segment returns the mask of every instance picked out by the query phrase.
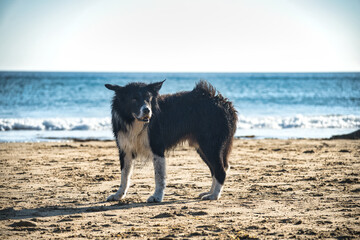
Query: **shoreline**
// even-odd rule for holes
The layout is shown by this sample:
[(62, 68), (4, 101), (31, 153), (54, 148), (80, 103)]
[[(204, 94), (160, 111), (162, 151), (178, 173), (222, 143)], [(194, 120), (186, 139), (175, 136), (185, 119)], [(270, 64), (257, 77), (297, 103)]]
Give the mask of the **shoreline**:
[[(92, 131), (79, 130), (75, 131), (45, 131), (23, 130), (13, 130), (11, 131), (0, 131), (0, 142), (52, 142), (79, 141), (114, 141), (112, 130)], [(347, 134), (359, 129), (357, 128), (338, 128), (321, 129), (323, 128), (315, 129), (297, 128), (295, 129), (292, 128), (288, 129), (238, 129), (235, 135), (235, 138), (245, 139), (249, 138), (258, 139), (329, 139), (333, 136)]]
[(155, 190), (152, 163), (137, 162), (127, 198), (119, 202), (104, 202), (107, 196), (118, 189), (120, 178), (120, 169), (115, 141), (55, 142), (27, 143), (0, 143), (0, 205), (0, 234), (4, 239), (73, 238), (92, 238), (111, 239), (115, 238), (156, 239), (160, 238), (175, 239), (190, 238), (195, 239), (240, 238), (265, 239), (350, 238), (358, 238), (360, 234), (360, 173), (360, 140), (280, 139), (235, 139), (229, 162), (231, 166), (221, 199), (217, 201), (202, 201), (197, 198), (198, 194), (208, 190), (211, 184), (211, 177), (208, 169), (194, 150), (185, 143), (166, 153), (167, 163), (167, 187), (163, 204), (146, 204), (146, 198)]

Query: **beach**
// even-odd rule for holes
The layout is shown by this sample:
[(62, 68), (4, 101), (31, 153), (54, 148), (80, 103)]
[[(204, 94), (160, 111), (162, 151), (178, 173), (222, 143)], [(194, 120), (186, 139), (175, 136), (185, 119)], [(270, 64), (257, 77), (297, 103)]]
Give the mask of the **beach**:
[(355, 239), (360, 237), (360, 140), (290, 139), (286, 140), (266, 139), (238, 139), (234, 141), (230, 160), (231, 168), (228, 173), (221, 199), (216, 201), (202, 201), (196, 197), (210, 188), (211, 182), (210, 172), (195, 151), (186, 144), (181, 145), (167, 153), (167, 185), (164, 202), (155, 204), (147, 204), (146, 200), (154, 190), (153, 164), (138, 160), (135, 168), (130, 189), (126, 198), (118, 202), (105, 202), (106, 198), (119, 187), (120, 177), (120, 169), (116, 145), (114, 141), (49, 142), (35, 143), (0, 143), (0, 235), (2, 239), (62, 239), (66, 238), (111, 239), (131, 238), (136, 239), (299, 239)]

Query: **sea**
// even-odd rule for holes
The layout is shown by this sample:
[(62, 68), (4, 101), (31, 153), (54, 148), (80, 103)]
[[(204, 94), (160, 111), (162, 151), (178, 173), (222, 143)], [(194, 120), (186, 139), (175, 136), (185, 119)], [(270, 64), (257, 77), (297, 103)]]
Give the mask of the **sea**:
[(349, 133), (360, 128), (360, 73), (165, 73), (136, 73), (78, 72), (9, 72), (1, 71), (0, 76), (0, 142), (32, 142), (55, 141), (84, 140), (114, 140), (111, 129), (111, 110), (110, 106), (113, 93), (103, 86), (107, 83), (122, 85), (135, 81), (148, 83), (160, 81), (166, 79), (159, 93), (164, 94), (192, 90), (196, 83), (201, 80), (207, 80), (224, 96), (233, 102), (238, 114), (236, 137), (243, 138), (278, 138), (282, 139), (303, 138), (328, 138), (334, 135)]

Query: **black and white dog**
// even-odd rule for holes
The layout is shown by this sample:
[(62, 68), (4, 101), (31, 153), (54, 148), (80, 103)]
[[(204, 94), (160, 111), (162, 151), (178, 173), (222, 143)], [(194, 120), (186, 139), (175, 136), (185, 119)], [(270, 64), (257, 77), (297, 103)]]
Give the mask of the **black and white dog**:
[(164, 194), (166, 173), (166, 165), (164, 155), (166, 150), (172, 148), (179, 143), (187, 140), (191, 146), (195, 147), (200, 156), (210, 169), (212, 177), (212, 185), (210, 191), (199, 195), (203, 200), (214, 200), (219, 199), (229, 166), (228, 161), (229, 154), (231, 150), (233, 138), (236, 129), (237, 115), (232, 103), (218, 93), (212, 85), (205, 81), (200, 81), (192, 91), (182, 92), (166, 95), (159, 95), (159, 91), (164, 81), (150, 84), (140, 83), (131, 83), (123, 87), (117, 85), (105, 84), (106, 88), (114, 91), (115, 95), (112, 102), (112, 126), (119, 153), (121, 168), (121, 185), (116, 193), (108, 197), (106, 201), (116, 201), (124, 198), (127, 192), (133, 167), (133, 161), (138, 157), (153, 159), (155, 174), (155, 193), (146, 201), (151, 202), (162, 202)]

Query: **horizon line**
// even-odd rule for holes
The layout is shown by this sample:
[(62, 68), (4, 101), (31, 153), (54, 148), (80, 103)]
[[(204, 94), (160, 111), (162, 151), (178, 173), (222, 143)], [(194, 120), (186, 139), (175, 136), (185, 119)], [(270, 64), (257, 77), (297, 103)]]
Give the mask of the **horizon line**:
[(113, 71), (95, 70), (91, 71), (79, 70), (8, 70), (0, 69), (0, 72), (28, 72), (49, 73), (245, 73), (298, 73), (360, 73), (360, 70), (356, 71), (302, 71)]

